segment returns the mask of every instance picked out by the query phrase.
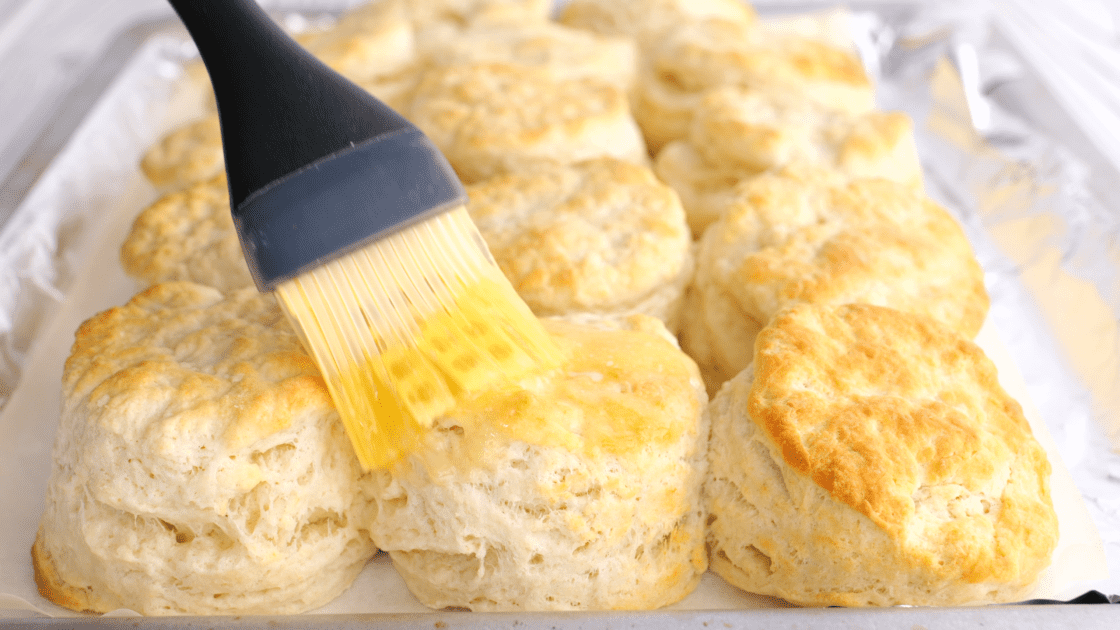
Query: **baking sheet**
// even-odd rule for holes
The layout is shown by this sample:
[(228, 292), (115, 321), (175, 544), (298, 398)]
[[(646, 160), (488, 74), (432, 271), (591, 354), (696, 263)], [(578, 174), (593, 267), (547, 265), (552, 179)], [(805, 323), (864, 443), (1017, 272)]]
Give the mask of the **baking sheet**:
[[(120, 271), (89, 266), (77, 284), (77, 289), (46, 333), (48, 340), (36, 349), (25, 373), (25, 379), (0, 418), (0, 425), (18, 431), (0, 445), (0, 459), (14, 463), (13, 470), (0, 470), (4, 480), (0, 488), (0, 502), (6, 506), (9, 520), (0, 526), (0, 548), (10, 551), (0, 557), (0, 606), (54, 616), (75, 616), (74, 612), (56, 606), (38, 596), (34, 585), (29, 552), (32, 545), (49, 473), (49, 455), (58, 413), (55, 406), (42, 402), (58, 400), (63, 363), (68, 353), (73, 330), (101, 304), (119, 304), (137, 292), (137, 285)], [(1052, 495), (1059, 518), (1060, 537), (1052, 566), (1044, 573), (1032, 597), (1067, 599), (1082, 593), (1081, 581), (1106, 578), (1102, 543), (1068, 471), (1062, 465), (1057, 448), (1031, 399), (1019, 372), (989, 320), (977, 340), (997, 365), (1002, 386), (1023, 405), (1026, 416), (1053, 465)], [(314, 613), (322, 614), (391, 613), (429, 612), (407, 590), (385, 554), (379, 554), (364, 570), (352, 587), (339, 598)], [(709, 572), (695, 592), (667, 610), (733, 610), (785, 606), (780, 600), (745, 593), (726, 584), (721, 578)], [(122, 204), (115, 213), (114, 222), (106, 232), (96, 255), (108, 257), (116, 253), (130, 223), (129, 204)]]
[[(39, 598), (32, 582), (29, 551), (43, 500), (57, 411), (61, 366), (79, 322), (98, 311), (124, 302), (138, 289), (117, 264), (117, 251), (134, 214), (156, 195), (134, 168), (140, 154), (163, 131), (192, 113), (192, 96), (177, 91), (180, 62), (188, 51), (177, 37), (158, 36), (146, 43), (93, 111), (2, 233), (0, 242), (44, 230), (59, 230), (41, 237), (45, 240), (58, 235), (74, 240), (31, 251), (45, 258), (63, 252), (54, 276), (46, 283), (32, 273), (21, 276), (24, 310), (15, 309), (14, 319), (22, 323), (19, 339), (37, 341), (14, 360), (22, 369), (21, 379), (0, 416), (0, 502), (9, 509), (0, 526), (0, 608), (0, 615), (46, 614), (73, 615)], [(1014, 281), (1000, 266), (1006, 254), (992, 247), (985, 224), (973, 213), (959, 212), (989, 272), (994, 308), (979, 341), (999, 365), (1001, 382), (1021, 403), (1054, 465), (1053, 491), (1062, 529), (1054, 564), (1041, 581), (1036, 596), (1070, 598), (1108, 576), (1102, 540), (1070, 473), (1060, 462), (1084, 446), (1086, 428), (1041, 414), (1018, 367), (1044, 340), (1023, 339), (1026, 315)], [(338, 614), (375, 611), (401, 613), (428, 611), (410, 596), (385, 556), (377, 556), (346, 595), (316, 612)], [(728, 610), (777, 605), (778, 601), (741, 593), (710, 573), (698, 590), (673, 610)], [(953, 67), (941, 65), (933, 78), (948, 83), (938, 103), (959, 107), (960, 80)], [(927, 173), (934, 173), (934, 192), (948, 198), (945, 205), (969, 207), (968, 201), (954, 200), (952, 183), (935, 185), (946, 178), (943, 165), (926, 163)], [(1064, 391), (1035, 391), (1046, 405), (1060, 404)], [(38, 272), (52, 261), (17, 261)], [(862, 27), (872, 36), (881, 24), (864, 23)], [(967, 105), (958, 113), (956, 123), (969, 119)], [(947, 129), (921, 129), (941, 138)], [(1050, 427), (1058, 426), (1060, 443), (1051, 438)], [(37, 291), (47, 296), (45, 300), (25, 299)], [(955, 133), (954, 116), (949, 116), (948, 132)], [(872, 21), (878, 14), (857, 16)], [(1004, 341), (1020, 352), (1010, 353)], [(56, 286), (70, 287), (65, 295)], [(925, 87), (937, 88), (936, 80)]]

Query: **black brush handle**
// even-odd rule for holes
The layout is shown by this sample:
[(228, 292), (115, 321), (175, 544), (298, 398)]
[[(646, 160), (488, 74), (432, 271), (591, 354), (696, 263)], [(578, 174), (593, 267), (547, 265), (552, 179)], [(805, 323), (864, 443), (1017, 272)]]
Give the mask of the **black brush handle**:
[(217, 101), (233, 217), (247, 264), (260, 291), (271, 290), (280, 282), (466, 202), (466, 193), (446, 159), (423, 133), (396, 112), (313, 57), (285, 34), (253, 0), (169, 0), (195, 41), (211, 79)]
[(218, 105), (232, 204), (236, 208), (254, 192), (287, 175), (325, 157), (375, 137), (409, 127), (409, 123), (397, 113), (326, 66), (301, 47), (274, 22), (254, 0), (169, 0), (194, 39), (211, 80)]

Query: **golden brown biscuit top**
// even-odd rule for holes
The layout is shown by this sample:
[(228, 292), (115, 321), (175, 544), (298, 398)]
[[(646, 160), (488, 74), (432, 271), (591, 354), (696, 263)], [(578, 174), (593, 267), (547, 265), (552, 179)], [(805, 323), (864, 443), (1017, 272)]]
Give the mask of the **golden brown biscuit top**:
[(722, 217), (709, 227), (702, 238), (698, 258), (698, 276), (725, 288), (750, 315), (762, 323), (784, 306), (796, 302), (835, 303), (866, 302), (929, 315), (971, 338), (978, 332), (987, 314), (988, 302), (982, 271), (960, 226), (945, 210), (905, 185), (881, 179), (844, 180), (834, 172), (793, 166), (738, 185)]
[[(226, 176), (224, 172), (210, 179), (162, 196), (142, 211), (134, 221), (132, 231), (122, 246), (122, 263), (128, 273), (133, 273), (133, 269), (145, 267), (151, 264), (146, 258), (160, 255), (159, 245), (171, 241), (180, 241), (199, 231), (222, 233), (228, 232), (233, 227)], [(202, 247), (203, 243), (194, 243), (195, 247)]]
[(718, 18), (748, 26), (754, 24), (757, 16), (753, 8), (740, 0), (613, 0), (606, 2), (599, 0), (573, 0), (564, 4), (557, 19), (562, 23), (608, 35), (625, 35), (647, 38), (656, 37), (665, 31), (678, 26), (683, 22), (706, 18)]
[(211, 177), (222, 171), (224, 164), (220, 127), (217, 114), (212, 114), (197, 120), (186, 123), (172, 130), (144, 154), (140, 164), (142, 172), (155, 186), (171, 188), (178, 187)]
[(361, 5), (343, 14), (335, 25), (323, 31), (309, 34), (299, 38), (306, 49), (330, 67), (353, 81), (363, 81), (379, 75), (388, 74), (400, 69), (413, 60), (415, 55), (412, 27), (400, 0), (380, 0)]
[(779, 90), (751, 90), (735, 87), (724, 87), (707, 92), (697, 109), (690, 135), (690, 142), (704, 158), (713, 164), (732, 164), (754, 170), (761, 170), (798, 161), (832, 164), (842, 168), (849, 164), (864, 164), (889, 157), (899, 144), (907, 140), (913, 128), (909, 118), (905, 113), (875, 111), (857, 114), (836, 110)]
[(769, 34), (733, 21), (714, 18), (685, 24), (668, 34), (661, 43), (652, 50), (651, 68), (663, 82), (683, 92), (700, 92), (722, 85), (733, 85), (757, 87), (836, 83), (867, 90), (870, 95), (871, 83), (858, 58), (851, 53), (814, 40), (788, 35)]
[(838, 163), (845, 165), (873, 161), (890, 152), (905, 136), (909, 136), (913, 131), (913, 123), (907, 114), (894, 111), (874, 111), (854, 118), (851, 127), (847, 129), (839, 144)]
[(548, 20), (552, 4), (551, 0), (407, 0), (404, 5), (409, 17), (419, 29), (441, 22), (462, 27), (477, 22), (497, 22), (522, 23)]
[(436, 69), (426, 73), (415, 92), (410, 117), (441, 148), (451, 146), (500, 149), (536, 145), (551, 140), (579, 135), (591, 120), (600, 120), (629, 110), (626, 95), (620, 88), (590, 79), (553, 80), (546, 71), (491, 62), (490, 64), (460, 65)]
[(190, 280), (225, 290), (240, 288), (253, 284), (232, 219), (226, 176), (222, 173), (214, 177), (160, 197), (138, 215), (120, 251), (120, 260), (126, 273), (149, 284), (174, 280)]
[[(909, 548), (926, 551), (934, 564), (941, 553), (966, 559), (965, 580), (1014, 579), (1022, 568), (1017, 563), (1047, 561), (1057, 537), (1057, 524), (1049, 496), (1050, 465), (1041, 446), (1035, 440), (1020, 407), (999, 385), (994, 365), (977, 346), (930, 319), (870, 305), (825, 306), (800, 305), (782, 312), (758, 336), (748, 408), (750, 416), (769, 435), (790, 467), (811, 478), (837, 500), (862, 513)], [(989, 544), (995, 531), (996, 546)]]
[(489, 448), (502, 448), (511, 439), (543, 446), (556, 446), (593, 457), (608, 456), (639, 457), (676, 443), (687, 433), (698, 430), (701, 407), (707, 402), (696, 366), (675, 344), (658, 319), (634, 314), (613, 327), (610, 320), (587, 316), (583, 321), (541, 320), (567, 355), (567, 360), (554, 374), (496, 387), (460, 402), (446, 418), (437, 419), (437, 426), (446, 430), (449, 422), (464, 429), (469, 438), (479, 442), (470, 449), (482, 459)]
[(97, 314), (80, 326), (63, 374), (63, 395), (68, 404), (86, 403), (89, 423), (125, 439), (144, 443), (138, 450), (151, 449), (166, 466), (176, 466), (223, 450), (240, 448), (291, 425), (297, 414), (333, 413), (333, 406), (317, 367), (305, 351), (273, 298), (250, 287), (224, 296), (217, 290), (197, 284), (176, 282), (157, 285), (135, 296), (127, 304)]
[(676, 193), (656, 179), (649, 169), (609, 157), (564, 166), (540, 168), (526, 172), (498, 176), (469, 187), (469, 211), (497, 261), (520, 295), (538, 312), (555, 313), (627, 302), (673, 280), (690, 261), (690, 234)]
[(604, 36), (550, 22), (527, 24), (504, 24), (475, 26), (434, 45), (428, 54), (428, 60), (433, 66), (466, 65), (489, 63), (505, 63), (546, 69), (551, 76), (560, 79), (583, 78), (597, 78), (624, 87), (633, 83), (637, 65), (637, 51), (632, 41), (622, 38)]

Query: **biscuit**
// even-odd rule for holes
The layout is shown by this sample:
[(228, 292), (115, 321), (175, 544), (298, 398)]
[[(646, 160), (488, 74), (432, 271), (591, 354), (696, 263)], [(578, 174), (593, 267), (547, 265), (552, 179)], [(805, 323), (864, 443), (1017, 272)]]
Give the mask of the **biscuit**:
[(591, 79), (556, 80), (549, 76), (547, 71), (509, 64), (492, 63), (435, 68), (427, 72), (416, 89), (408, 116), (445, 155), (464, 183), (474, 183), (502, 173), (511, 172), (540, 164), (567, 164), (598, 157), (613, 157), (641, 164), (649, 163), (641, 135), (630, 113), (626, 94), (622, 88)]
[(728, 189), (767, 170), (793, 163), (808, 164), (836, 170), (850, 177), (883, 177), (922, 190), (922, 174), (913, 137), (912, 123), (905, 113), (872, 111), (860, 114), (850, 114), (779, 92), (764, 92), (726, 86), (708, 92), (698, 104), (687, 139), (672, 141), (656, 156), (655, 169), (659, 177), (677, 190), (689, 215), (690, 226), (697, 235), (718, 216), (719, 208), (726, 203)]
[(633, 42), (626, 38), (604, 36), (549, 22), (540, 23), (483, 25), (470, 28), (433, 46), (426, 57), (429, 65), (440, 67), (462, 64), (506, 63), (544, 69), (552, 77), (559, 80), (589, 78), (600, 80), (629, 92), (635, 83), (637, 64), (637, 51)]
[(224, 171), (224, 159), (218, 115), (214, 112), (200, 119), (191, 121), (177, 127), (165, 135), (141, 157), (140, 169), (148, 180), (159, 189), (172, 190), (212, 177)]
[(705, 231), (736, 198), (736, 187), (763, 173), (728, 164), (711, 163), (704, 159), (689, 141), (675, 140), (670, 142), (659, 151), (654, 159), (653, 169), (657, 176), (677, 192), (685, 210), (691, 233), (698, 239)]
[(431, 24), (442, 22), (464, 26), (479, 23), (500, 21), (527, 23), (548, 21), (552, 8), (552, 0), (409, 0), (404, 5), (409, 18), (417, 29), (422, 29)]
[(782, 13), (768, 15), (756, 23), (758, 28), (780, 36), (795, 36), (814, 40), (845, 50), (856, 51), (851, 20), (852, 12), (850, 8), (840, 5), (806, 12)]
[(741, 0), (614, 0), (607, 2), (600, 0), (569, 0), (561, 9), (556, 19), (560, 23), (605, 35), (631, 37), (644, 44), (655, 42), (666, 32), (687, 22), (710, 18), (717, 18), (749, 26), (756, 24), (757, 17), (753, 8)]
[(415, 32), (421, 55), (426, 56), (427, 51), (438, 46), (448, 38), (456, 36), (464, 30), (473, 26), (490, 24), (521, 25), (538, 24), (548, 21), (552, 10), (552, 0), (408, 0), (404, 5)]
[(538, 315), (560, 315), (577, 312), (619, 313), (640, 312), (660, 318), (674, 330), (685, 286), (691, 279), (693, 264), (690, 234), (677, 195), (644, 167), (608, 157), (566, 166), (548, 166), (530, 171), (498, 176), (468, 187), (469, 211), (501, 269), (530, 308)]
[(649, 147), (655, 153), (669, 142), (687, 136), (694, 111), (707, 91), (722, 86), (733, 86), (759, 90), (780, 91), (843, 111), (858, 113), (869, 111), (874, 107), (873, 87), (860, 62), (853, 52), (810, 39), (752, 28), (727, 20), (713, 18), (685, 23), (667, 33), (642, 56), (634, 102), (634, 115), (642, 129)]
[(418, 52), (412, 27), (401, 0), (380, 0), (356, 8), (344, 14), (335, 25), (323, 31), (308, 34), (300, 41), (308, 50), (327, 65), (367, 91), (393, 109), (399, 111), (405, 110), (420, 73)]
[(700, 503), (708, 427), (702, 411), (707, 398), (693, 362), (676, 348), (672, 338), (657, 319), (636, 315), (619, 322), (585, 315), (573, 321), (542, 320), (570, 358), (557, 372), (478, 393), (438, 419), (419, 450), (376, 475), (378, 511), (372, 530), (375, 542), (392, 555), (394, 566), (420, 601), (433, 608), (462, 607), (478, 610), (650, 609), (679, 601), (696, 587), (705, 569), (704, 518)]
[(846, 180), (833, 172), (790, 168), (753, 179), (734, 189), (734, 200), (719, 219), (708, 228), (699, 242), (695, 277), (686, 294), (680, 333), (682, 346), (699, 364), (711, 392), (751, 362), (755, 335), (781, 308), (799, 302), (842, 304), (856, 302), (876, 304), (934, 317), (970, 339), (980, 330), (989, 304), (981, 269), (959, 224), (943, 209), (911, 188), (883, 179)]
[(366, 529), (375, 506), (367, 492), (369, 477), (364, 475), (318, 370), (272, 298), (249, 288), (224, 296), (213, 288), (191, 283), (158, 284), (119, 307), (102, 312), (80, 325), (62, 377), (62, 407), (46, 501), (33, 551), (36, 581), (44, 597), (69, 609), (102, 612), (125, 607), (146, 615), (185, 614), (287, 614), (318, 608), (344, 591), (376, 551)]
[(408, 110), (413, 94), (422, 72), (417, 64), (411, 64), (390, 73), (384, 73), (354, 82), (360, 87), (365, 90), (397, 112), (403, 112)]
[(169, 281), (188, 280), (217, 288), (223, 292), (254, 285), (233, 223), (225, 174), (220, 175), (164, 196), (138, 214), (120, 250), (121, 265), (127, 274), (148, 285)]
[[(211, 113), (178, 126), (167, 133), (142, 156), (140, 167), (143, 174), (156, 188), (164, 192), (177, 190), (198, 182), (206, 180), (224, 172), (224, 156), (219, 119), (210, 94), (211, 103), (207, 108)], [(355, 83), (396, 111), (406, 110), (419, 76), (419, 71), (413, 65), (407, 65), (395, 71), (354, 79)]]
[[(405, 108), (415, 79), (416, 49), (411, 25), (398, 0), (379, 0), (358, 7), (344, 14), (335, 25), (325, 30), (297, 35), (298, 41), (310, 52), (330, 67), (398, 110)], [(141, 170), (153, 185), (162, 190), (173, 190), (210, 178), (224, 170), (224, 158), (219, 123), (211, 91), (207, 97), (209, 114), (198, 120), (189, 122), (170, 131), (141, 158)], [(190, 65), (188, 75), (195, 81), (204, 69), (200, 64)]]
[(1058, 537), (1058, 524), (1049, 493), (1050, 465), (1016, 402), (999, 386), (995, 367), (977, 346), (929, 318), (869, 305), (832, 306), (801, 304), (780, 313), (759, 335), (753, 365), (728, 382), (710, 404), (712, 435), (705, 498), (710, 511), (709, 539), (712, 571), (745, 591), (779, 597), (800, 605), (879, 606), (903, 605), (944, 606), (1015, 601), (1025, 598), (1050, 559)]
[(332, 69), (358, 84), (373, 81), (377, 76), (390, 75), (405, 69), (416, 61), (416, 51), (413, 30), (401, 0), (376, 0), (359, 6), (344, 13), (332, 27), (319, 32), (310, 33), (300, 38), (303, 46)]

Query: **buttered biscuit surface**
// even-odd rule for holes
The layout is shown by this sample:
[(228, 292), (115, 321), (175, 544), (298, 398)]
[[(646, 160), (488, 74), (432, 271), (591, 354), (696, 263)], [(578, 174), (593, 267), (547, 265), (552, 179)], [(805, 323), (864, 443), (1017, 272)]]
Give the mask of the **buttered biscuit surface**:
[(377, 476), (378, 513), (372, 530), (375, 541), (392, 555), (395, 567), (421, 602), (434, 608), (453, 606), (481, 610), (587, 610), (656, 608), (678, 601), (694, 589), (705, 569), (704, 516), (698, 500), (707, 438), (704, 389), (692, 361), (679, 351), (661, 323), (643, 315), (615, 321), (585, 315), (573, 321), (544, 320), (547, 328), (570, 358), (556, 373), (491, 389), (464, 401), (435, 423), (422, 448)]

